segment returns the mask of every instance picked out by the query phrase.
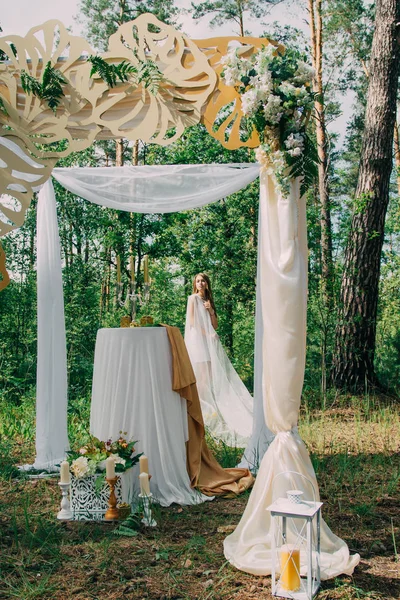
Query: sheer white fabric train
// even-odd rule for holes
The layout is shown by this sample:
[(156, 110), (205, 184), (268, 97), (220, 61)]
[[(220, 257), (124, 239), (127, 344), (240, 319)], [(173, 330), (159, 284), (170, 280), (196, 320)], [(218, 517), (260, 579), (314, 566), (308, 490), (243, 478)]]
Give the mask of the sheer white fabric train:
[(214, 329), (208, 312), (204, 307), (201, 297), (197, 293), (188, 297), (185, 333), (185, 341), (195, 374), (205, 425), (214, 437), (222, 440), (229, 445), (241, 447), (245, 446), (252, 432), (253, 414), (253, 399), (246, 387), (236, 372), (224, 350), (218, 335)]

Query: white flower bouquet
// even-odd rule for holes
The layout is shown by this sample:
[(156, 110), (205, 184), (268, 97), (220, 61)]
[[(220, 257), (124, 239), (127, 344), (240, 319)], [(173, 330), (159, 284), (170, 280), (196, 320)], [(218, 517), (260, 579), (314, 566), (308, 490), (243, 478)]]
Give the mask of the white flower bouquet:
[(265, 171), (275, 178), (276, 185), (287, 193), (290, 179), (296, 177), (302, 177), (302, 193), (317, 175), (318, 155), (314, 144), (305, 131), (315, 98), (312, 88), (313, 69), (298, 51), (287, 48), (282, 54), (274, 45), (269, 44), (250, 57), (240, 57), (240, 48), (232, 49), (225, 58), (222, 74), (226, 84), (235, 87), (241, 96), (242, 108), (249, 130), (256, 129), (262, 144), (256, 153), (256, 157)]

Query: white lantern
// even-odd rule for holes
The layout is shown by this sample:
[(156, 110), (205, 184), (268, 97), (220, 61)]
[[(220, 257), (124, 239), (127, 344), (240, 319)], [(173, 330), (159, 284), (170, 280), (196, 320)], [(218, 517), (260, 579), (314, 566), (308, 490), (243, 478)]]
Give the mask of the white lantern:
[[(322, 503), (303, 499), (303, 490), (286, 490), (286, 497), (279, 497), (267, 508), (271, 516), (271, 561), (272, 595), (297, 600), (311, 600), (318, 591), (320, 584), (320, 524)], [(304, 478), (300, 473), (295, 473), (299, 477)], [(312, 486), (311, 482), (305, 478)]]

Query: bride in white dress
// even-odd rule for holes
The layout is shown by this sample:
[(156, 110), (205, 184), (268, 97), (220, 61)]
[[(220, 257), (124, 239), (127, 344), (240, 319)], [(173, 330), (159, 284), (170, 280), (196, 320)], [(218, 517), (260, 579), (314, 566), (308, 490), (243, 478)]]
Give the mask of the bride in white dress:
[(212, 295), (210, 280), (206, 274), (200, 273), (194, 277), (193, 288), (193, 293), (188, 299), (185, 332), (185, 341), (196, 379), (204, 421), (207, 428), (214, 437), (222, 440), (229, 445), (241, 447), (245, 446), (252, 432), (253, 410), (253, 399), (226, 355), (216, 331), (218, 324), (215, 306)]

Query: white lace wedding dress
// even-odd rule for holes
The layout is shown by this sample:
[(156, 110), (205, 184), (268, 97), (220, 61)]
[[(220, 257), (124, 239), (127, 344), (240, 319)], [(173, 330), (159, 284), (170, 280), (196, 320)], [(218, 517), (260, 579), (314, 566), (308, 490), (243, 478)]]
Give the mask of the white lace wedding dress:
[(207, 428), (216, 439), (220, 439), (229, 445), (241, 447), (245, 446), (252, 432), (253, 410), (253, 399), (245, 386), (236, 372), (225, 352), (218, 336), (212, 325), (210, 315), (204, 307), (202, 298), (197, 294), (193, 294), (188, 298), (185, 333), (185, 341), (196, 379), (204, 421)]

